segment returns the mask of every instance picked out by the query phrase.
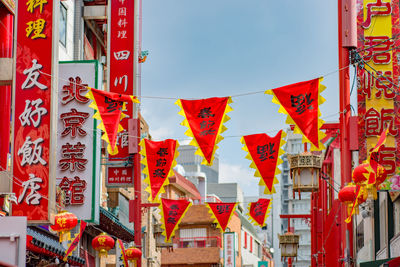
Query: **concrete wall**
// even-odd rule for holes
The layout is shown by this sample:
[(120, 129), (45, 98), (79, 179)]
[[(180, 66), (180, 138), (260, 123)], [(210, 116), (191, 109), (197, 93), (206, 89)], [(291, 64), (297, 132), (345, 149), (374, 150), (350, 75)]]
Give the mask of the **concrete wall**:
[(67, 38), (65, 47), (63, 44), (59, 43), (59, 61), (62, 61), (73, 60), (73, 48), (74, 44), (73, 44), (74, 22), (74, 11), (75, 13), (74, 5), (74, 1), (72, 0), (68, 0), (64, 1), (61, 1), (60, 4), (61, 5), (65, 6), (67, 9), (67, 23), (66, 32)]

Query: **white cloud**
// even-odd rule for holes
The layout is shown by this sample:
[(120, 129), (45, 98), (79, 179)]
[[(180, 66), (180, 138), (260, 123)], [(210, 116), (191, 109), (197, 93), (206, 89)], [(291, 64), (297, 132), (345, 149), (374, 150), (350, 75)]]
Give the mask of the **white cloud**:
[(243, 166), (238, 164), (232, 164), (220, 162), (219, 167), (219, 183), (238, 183), (243, 191), (245, 196), (258, 196), (258, 191), (259, 185), (258, 187), (259, 178), (255, 178), (253, 174), (254, 174), (254, 170), (248, 167)]

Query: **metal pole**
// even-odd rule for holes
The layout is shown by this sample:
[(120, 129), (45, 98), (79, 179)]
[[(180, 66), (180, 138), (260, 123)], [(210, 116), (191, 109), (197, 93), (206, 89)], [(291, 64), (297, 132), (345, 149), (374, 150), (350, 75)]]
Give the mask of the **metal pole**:
[[(133, 110), (133, 115), (135, 119), (136, 117), (137, 127), (136, 126), (137, 150), (139, 152), (133, 155), (134, 181), (134, 191), (135, 189), (134, 198), (134, 241), (136, 246), (142, 250), (142, 237), (141, 233), (142, 221), (142, 215), (141, 211), (142, 207), (141, 196), (141, 174), (140, 153), (139, 155), (140, 148), (139, 143), (141, 134), (140, 123), (139, 108), (138, 104), (134, 103)], [(134, 18), (135, 27), (134, 34), (134, 70), (135, 86), (133, 91), (134, 95), (140, 99), (140, 67), (138, 61), (140, 50), (140, 12), (141, 6), (139, 0), (135, 0), (134, 5)], [(141, 267), (141, 258), (139, 258), (136, 263), (136, 267)]]
[[(339, 63), (339, 80), (340, 102), (340, 119), (339, 117), (340, 130), (341, 171), (341, 184), (342, 186), (351, 180), (351, 153), (349, 147), (349, 119), (351, 114), (350, 105), (350, 81), (349, 68), (343, 68), (349, 66), (350, 62), (348, 48), (343, 47), (343, 35), (342, 37), (344, 25), (342, 20), (343, 14), (343, 10), (342, 5), (345, 0), (338, 0), (338, 41)], [(353, 239), (352, 224), (346, 224), (344, 220), (346, 217), (346, 209), (343, 209), (342, 214), (341, 234), (342, 238), (342, 257), (345, 257), (345, 248), (348, 248), (349, 254), (346, 256), (353, 257), (352, 243)], [(349, 238), (346, 238), (346, 232), (349, 232)], [(349, 242), (345, 241), (349, 239)]]

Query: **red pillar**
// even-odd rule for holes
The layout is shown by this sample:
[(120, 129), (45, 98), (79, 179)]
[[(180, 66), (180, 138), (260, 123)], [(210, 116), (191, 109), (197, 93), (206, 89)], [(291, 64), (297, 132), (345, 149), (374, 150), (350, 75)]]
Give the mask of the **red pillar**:
[[(11, 107), (11, 85), (0, 85), (0, 113), (2, 117), (0, 124), (0, 171), (7, 168), (7, 154), (9, 151), (10, 125)], [(13, 22), (14, 16), (7, 10), (8, 9), (4, 7), (0, 9), (0, 21), (2, 25), (0, 28), (0, 58), (12, 58), (13, 52)]]
[[(343, 18), (342, 0), (338, 0), (338, 27), (339, 71), (340, 110), (340, 139), (341, 161), (341, 186), (351, 181), (351, 152), (349, 148), (349, 120), (351, 115), (350, 102), (350, 81), (349, 68), (344, 68), (349, 66), (350, 62), (348, 48), (343, 47), (342, 38), (343, 27), (342, 16)], [(353, 237), (352, 224), (347, 224), (343, 221), (346, 217), (346, 209), (342, 209), (342, 221), (341, 240), (342, 244), (341, 255), (343, 259), (346, 255), (346, 249), (349, 253), (347, 256), (353, 257)], [(346, 244), (346, 235), (349, 235), (350, 244)]]

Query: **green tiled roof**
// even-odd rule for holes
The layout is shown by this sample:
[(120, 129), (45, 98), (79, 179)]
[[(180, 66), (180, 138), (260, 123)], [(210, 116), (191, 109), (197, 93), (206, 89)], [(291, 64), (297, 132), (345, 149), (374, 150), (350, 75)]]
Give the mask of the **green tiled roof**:
[(107, 210), (102, 207), (100, 207), (100, 213), (104, 215), (114, 223), (116, 224), (133, 237), (134, 235), (134, 231), (130, 229), (121, 223), (117, 217), (113, 214)]
[[(58, 255), (65, 256), (65, 249), (62, 245), (56, 238), (57, 237), (52, 238), (48, 236), (43, 234), (39, 231), (32, 227), (28, 227), (27, 230), (27, 235), (33, 236), (32, 237), (32, 244), (36, 246), (36, 247), (43, 248)], [(81, 264), (85, 264), (85, 260), (82, 258), (75, 256), (69, 256), (68, 259), (70, 260)]]

